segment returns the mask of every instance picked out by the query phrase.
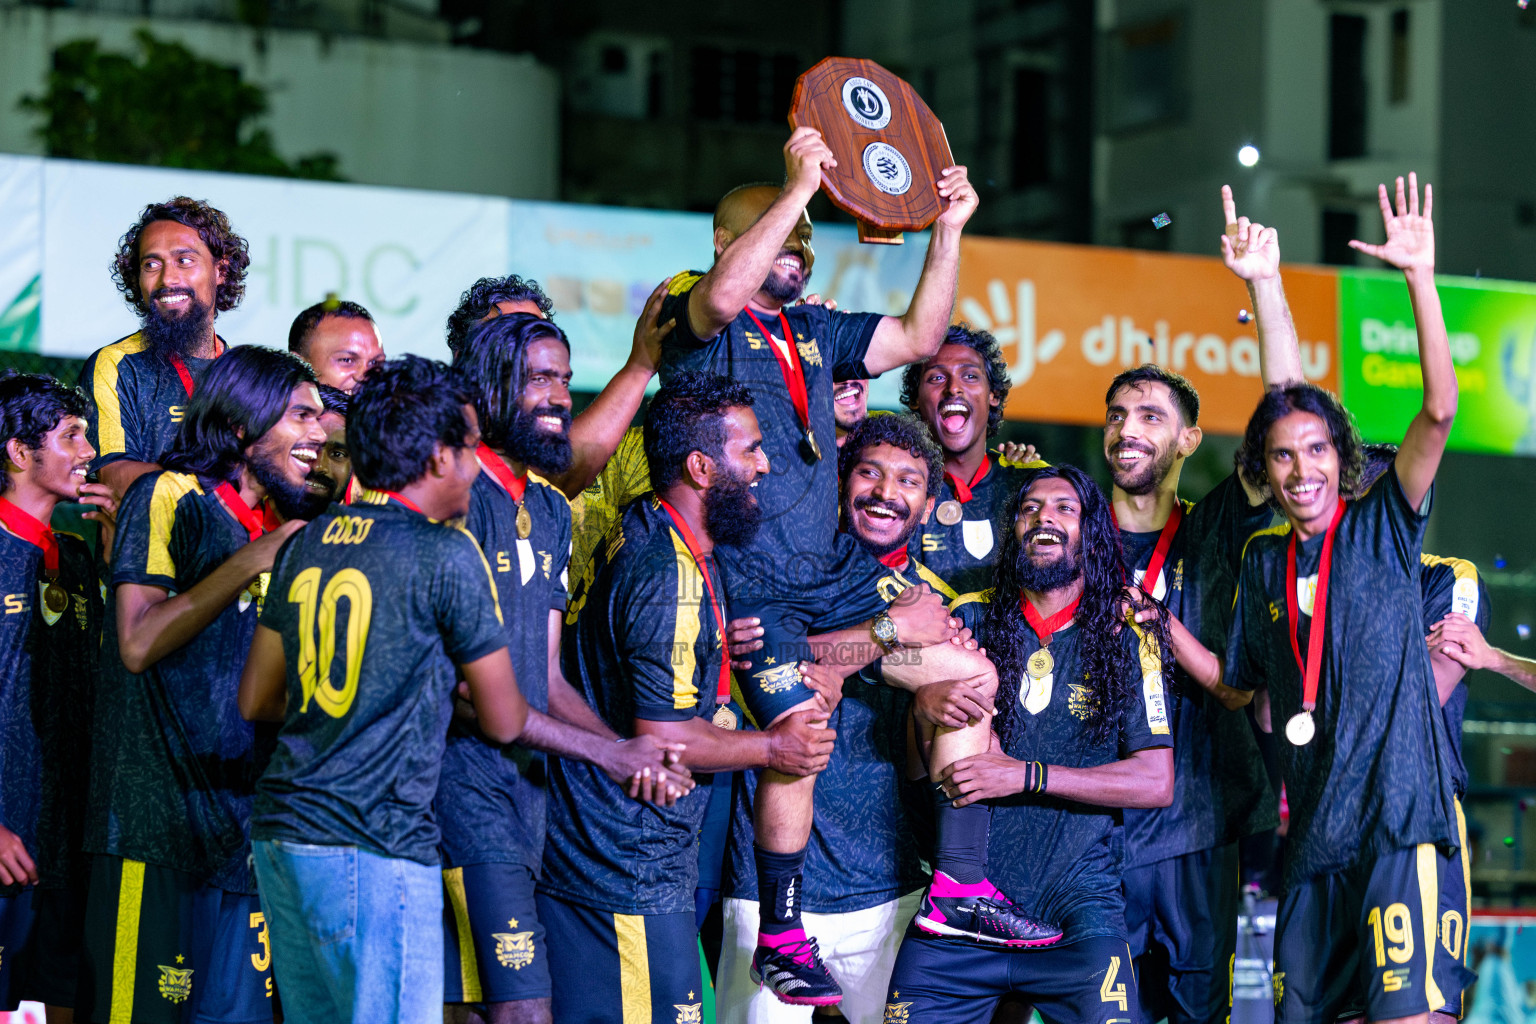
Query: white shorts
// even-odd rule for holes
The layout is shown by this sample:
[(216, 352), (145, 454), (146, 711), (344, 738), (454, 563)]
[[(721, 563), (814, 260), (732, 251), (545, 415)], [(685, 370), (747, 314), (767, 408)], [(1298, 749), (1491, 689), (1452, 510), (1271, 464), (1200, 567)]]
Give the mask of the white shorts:
[[(817, 939), (821, 956), (845, 994), (837, 1008), (851, 1024), (883, 1024), (888, 982), (903, 933), (920, 906), (921, 889), (896, 900), (863, 910), (834, 914), (802, 913), (805, 934)], [(813, 1007), (788, 1005), (750, 980), (750, 966), (758, 935), (759, 902), (727, 898), (723, 902), (723, 939), (716, 990), (718, 1024), (810, 1024)]]

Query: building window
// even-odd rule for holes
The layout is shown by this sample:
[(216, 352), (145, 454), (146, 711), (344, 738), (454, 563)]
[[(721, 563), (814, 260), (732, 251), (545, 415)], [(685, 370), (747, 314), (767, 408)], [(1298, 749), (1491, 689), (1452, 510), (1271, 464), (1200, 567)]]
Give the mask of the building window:
[(1014, 187), (1019, 188), (1048, 183), (1051, 179), (1050, 76), (1047, 72), (1030, 68), (1019, 68), (1014, 71), (1012, 151), (1012, 176)]
[(1400, 104), (1408, 101), (1409, 93), (1410, 61), (1409, 11), (1405, 8), (1393, 12), (1391, 19), (1391, 41), (1389, 98), (1391, 103)]
[(1112, 131), (1132, 130), (1184, 117), (1186, 105), (1187, 32), (1184, 17), (1176, 15), (1112, 31), (1106, 39), (1106, 126)]
[(800, 58), (791, 54), (766, 55), (750, 50), (725, 50), (714, 47), (695, 47), (690, 54), (690, 111), (695, 118), (703, 120), (724, 120), (742, 124), (765, 123), (783, 123), (788, 113), (794, 85), (800, 71)]
[(1366, 20), (1364, 16), (1335, 14), (1330, 20), (1329, 79), (1329, 159), (1346, 159), (1364, 156), (1366, 152), (1367, 122), (1367, 91), (1365, 71)]
[(1350, 241), (1359, 237), (1359, 213), (1353, 210), (1326, 209), (1322, 212), (1321, 233), (1322, 244), (1321, 259), (1324, 264), (1342, 266), (1352, 266), (1356, 264), (1356, 251), (1349, 246)]

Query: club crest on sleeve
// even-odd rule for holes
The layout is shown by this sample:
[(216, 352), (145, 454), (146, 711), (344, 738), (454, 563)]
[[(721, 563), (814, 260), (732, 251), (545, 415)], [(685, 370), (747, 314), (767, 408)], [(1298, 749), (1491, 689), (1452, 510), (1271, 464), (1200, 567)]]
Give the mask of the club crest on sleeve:
[(755, 672), (753, 676), (758, 688), (762, 693), (772, 695), (786, 692), (802, 681), (797, 662), (791, 662)]

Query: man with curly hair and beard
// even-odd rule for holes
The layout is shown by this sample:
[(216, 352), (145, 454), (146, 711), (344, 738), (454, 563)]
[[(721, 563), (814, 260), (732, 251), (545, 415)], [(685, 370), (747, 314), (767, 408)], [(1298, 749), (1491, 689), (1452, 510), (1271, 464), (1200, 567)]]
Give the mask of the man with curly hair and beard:
[[(922, 418), (944, 451), (944, 474), (933, 517), (913, 540), (913, 555), (919, 556), (963, 595), (988, 587), (997, 554), (996, 531), (1004, 526), (999, 520), (1016, 494), (1022, 466), (1005, 465), (988, 453), (988, 441), (998, 434), (1011, 384), (1008, 368), (994, 335), (958, 323), (949, 327), (940, 350), (927, 360), (909, 365), (902, 376), (901, 402)], [(1030, 468), (1044, 463), (1028, 462)]]
[(148, 205), (122, 238), (112, 264), (112, 279), (140, 320), (140, 330), (92, 353), (82, 368), (80, 384), (91, 400), (89, 441), (98, 452), (94, 467), (119, 500), (137, 477), (157, 469), (161, 454), (171, 446), (195, 389), (211, 363), (228, 348), (215, 331), (216, 314), (234, 309), (242, 299), (249, 260), (246, 240), (234, 232), (224, 213), (200, 200), (180, 196)]
[(1174, 789), (1172, 740), (1163, 681), (1173, 666), (1161, 613), (1142, 628), (1123, 617), (1124, 562), (1108, 503), (1089, 476), (1072, 466), (1036, 469), (1023, 480), (1001, 548), (990, 599), (978, 597), (956, 605), (997, 667), (999, 682), (992, 749), (957, 761), (940, 774), (947, 794), (959, 807), (992, 800), (991, 846), (1011, 853), (992, 860), (990, 875), (1030, 915), (1061, 923), (1065, 938), (1045, 949), (1007, 949), (931, 936), (913, 926), (904, 937), (890, 983), (886, 1016), (910, 1022), (987, 1023), (1000, 999), (1013, 993), (1033, 1004), (1047, 1021), (1104, 1022), (1138, 1018), (1137, 993), (1126, 940), (1118, 834), (1121, 808), (1167, 806)]

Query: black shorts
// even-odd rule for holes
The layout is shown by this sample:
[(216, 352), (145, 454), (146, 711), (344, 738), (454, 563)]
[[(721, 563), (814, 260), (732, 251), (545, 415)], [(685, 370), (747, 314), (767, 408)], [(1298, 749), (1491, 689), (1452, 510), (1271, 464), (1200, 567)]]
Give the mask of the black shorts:
[(893, 570), (880, 563), (849, 534), (839, 532), (832, 551), (824, 554), (800, 553), (791, 557), (751, 548), (718, 547), (714, 552), (728, 593), (731, 618), (757, 617), (764, 631), (762, 648), (745, 656), (752, 667), (735, 673), (736, 697), (753, 725), (764, 728), (790, 709), (812, 698), (812, 692), (800, 679), (796, 664), (811, 657), (807, 636), (842, 629), (870, 619), (888, 606), (904, 587)]
[(529, 869), (518, 864), (494, 863), (444, 869), (444, 1001), (451, 1003), (496, 1003), (551, 998), (551, 985), (545, 931), (537, 912), (534, 894), (535, 881)]
[(1451, 858), (1429, 843), (1385, 853), (1369, 863), (1312, 879), (1285, 892), (1279, 904), (1276, 921), (1274, 979), (1277, 1024), (1330, 1024), (1341, 1015), (1364, 1013), (1371, 1021), (1422, 1014), (1459, 1001), (1460, 988), (1446, 992), (1434, 972), (1440, 912), (1439, 882)]
[(131, 1019), (136, 1024), (269, 1024), (274, 1019), (270, 940), (258, 897), (201, 885), (188, 873), (107, 855), (93, 857), (74, 1019), (95, 1024)]
[(554, 963), (552, 1017), (561, 1024), (629, 1024), (633, 1021), (698, 1021), (702, 1020), (703, 986), (698, 937), (693, 911), (654, 915), (634, 915), (610, 912), (571, 903), (540, 891), (538, 901)]
[(1460, 798), (1455, 801), (1459, 847), (1455, 856), (1439, 859), (1441, 864), (1438, 939), (1435, 951), (1434, 976), (1438, 987), (1448, 998), (1438, 1011), (1459, 1018), (1465, 1014), (1466, 991), (1476, 976), (1467, 967), (1470, 918), (1470, 855), (1467, 844), (1466, 821)]
[(1144, 1014), (1149, 1021), (1167, 1017), (1171, 1024), (1225, 1023), (1231, 1008), (1231, 983), (1241, 885), (1237, 842), (1124, 870), (1125, 917)]
[(999, 1000), (1013, 992), (1029, 1002), (1048, 1024), (1139, 1024), (1142, 1020), (1130, 951), (1123, 938), (1108, 936), (1086, 938), (1037, 949), (1007, 950), (927, 934), (909, 926), (898, 952), (888, 991), (885, 1021), (903, 1024), (988, 1024)]

